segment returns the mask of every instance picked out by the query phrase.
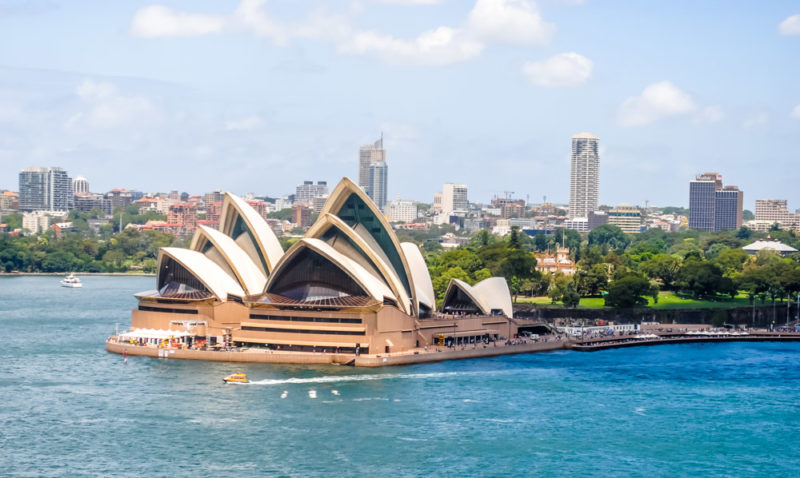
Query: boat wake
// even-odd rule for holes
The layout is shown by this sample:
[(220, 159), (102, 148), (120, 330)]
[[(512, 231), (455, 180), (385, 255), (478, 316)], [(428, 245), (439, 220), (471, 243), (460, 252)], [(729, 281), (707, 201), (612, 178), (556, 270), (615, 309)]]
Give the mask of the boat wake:
[(251, 385), (267, 385), (265, 386), (292, 384), (316, 384), (333, 383), (354, 382), (384, 380), (412, 380), (453, 377), (456, 376), (465, 376), (504, 373), (501, 371), (478, 371), (474, 372), (448, 372), (426, 373), (405, 373), (373, 374), (313, 377), (303, 378), (294, 377), (283, 379), (275, 379), (253, 380), (248, 383)]

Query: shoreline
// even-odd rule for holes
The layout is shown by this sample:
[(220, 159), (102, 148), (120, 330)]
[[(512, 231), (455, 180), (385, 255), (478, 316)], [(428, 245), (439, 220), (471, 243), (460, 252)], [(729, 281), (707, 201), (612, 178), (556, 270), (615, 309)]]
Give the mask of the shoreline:
[(123, 272), (56, 272), (0, 272), (0, 277), (37, 276), (49, 277), (52, 276), (63, 276), (71, 273), (76, 276), (99, 276), (122, 277), (154, 277), (157, 275), (153, 273), (143, 273), (133, 272), (134, 273)]
[(110, 353), (188, 360), (201, 360), (219, 362), (301, 364), (313, 365), (324, 364), (334, 364), (370, 368), (438, 362), (450, 360), (460, 360), (508, 355), (549, 352), (560, 350), (571, 350), (581, 352), (593, 352), (618, 348), (694, 343), (749, 342), (800, 342), (800, 333), (776, 333), (764, 332), (744, 335), (718, 335), (700, 336), (685, 334), (667, 334), (646, 338), (627, 336), (588, 340), (563, 340), (541, 341), (508, 345), (490, 345), (453, 350), (442, 347), (432, 347), (427, 350), (419, 348), (403, 352), (384, 354), (360, 355), (314, 352), (289, 352), (247, 349), (236, 351), (218, 351), (172, 348), (162, 348), (114, 342), (111, 336), (106, 342), (106, 350)]
[(569, 349), (568, 344), (563, 341), (531, 342), (524, 344), (479, 347), (454, 350), (436, 347), (427, 349), (415, 349), (405, 352), (368, 355), (359, 355), (316, 352), (286, 352), (267, 350), (217, 351), (171, 348), (162, 348), (113, 342), (110, 337), (106, 342), (106, 350), (111, 353), (159, 358), (194, 360), (202, 360), (220, 362), (300, 364), (334, 364), (370, 368), (467, 359), (529, 353), (546, 352)]

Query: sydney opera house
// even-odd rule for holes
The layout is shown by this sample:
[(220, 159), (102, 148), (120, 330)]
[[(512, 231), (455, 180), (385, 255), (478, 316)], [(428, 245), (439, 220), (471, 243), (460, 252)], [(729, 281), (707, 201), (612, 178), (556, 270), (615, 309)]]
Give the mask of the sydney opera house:
[(438, 311), (432, 282), (423, 255), (416, 244), (400, 242), (381, 211), (357, 185), (345, 177), (334, 189), (315, 223), (300, 240), (284, 251), (267, 222), (241, 198), (229, 193), (225, 196), (218, 230), (199, 226), (188, 249), (168, 247), (160, 250), (155, 290), (136, 294), (139, 306), (132, 313), (131, 330), (120, 336), (127, 340), (154, 343), (161, 337), (179, 338), (181, 346), (206, 348), (232, 346), (242, 348), (360, 355), (402, 352), (434, 345), (485, 344), (512, 336), (516, 331), (508, 286), (503, 278), (491, 278), (474, 285), (452, 279)]

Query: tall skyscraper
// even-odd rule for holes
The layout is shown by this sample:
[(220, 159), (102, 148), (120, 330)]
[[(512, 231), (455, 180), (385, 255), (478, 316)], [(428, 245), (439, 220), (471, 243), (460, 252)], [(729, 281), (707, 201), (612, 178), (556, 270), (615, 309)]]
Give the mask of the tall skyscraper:
[(696, 175), (695, 180), (690, 181), (689, 216), (689, 228), (707, 231), (718, 231), (741, 228), (742, 223), (743, 205), (743, 193), (735, 186), (723, 186), (721, 174), (714, 172)]
[(362, 146), (359, 151), (358, 185), (367, 193), (369, 197), (375, 200), (375, 198), (370, 190), (370, 165), (377, 164), (386, 163), (386, 152), (383, 146), (383, 137), (370, 145)]
[(19, 206), (19, 211), (67, 211), (73, 206), (73, 199), (72, 182), (64, 169), (56, 167), (48, 168), (35, 166), (26, 168), (19, 173), (19, 189), (20, 193)]
[(570, 184), (570, 197), (568, 211), (569, 218), (588, 218), (589, 213), (596, 210), (598, 205), (599, 156), (598, 152), (599, 138), (589, 133), (580, 133), (572, 137), (571, 169)]
[(446, 214), (451, 214), (456, 211), (468, 211), (468, 190), (466, 184), (461, 184), (445, 183), (443, 186), (441, 204), (441, 211)]
[(743, 192), (739, 190), (737, 186), (724, 186), (722, 189), (715, 192), (715, 231), (738, 229), (742, 227), (743, 213)]
[(376, 204), (380, 210), (384, 210), (387, 200), (388, 167), (387, 163), (384, 161), (374, 163), (369, 166), (369, 185), (367, 191), (369, 196)]
[(689, 228), (707, 231), (714, 231), (716, 198), (716, 191), (722, 185), (721, 175), (717, 173), (704, 173), (696, 176), (695, 180), (690, 181), (689, 216)]

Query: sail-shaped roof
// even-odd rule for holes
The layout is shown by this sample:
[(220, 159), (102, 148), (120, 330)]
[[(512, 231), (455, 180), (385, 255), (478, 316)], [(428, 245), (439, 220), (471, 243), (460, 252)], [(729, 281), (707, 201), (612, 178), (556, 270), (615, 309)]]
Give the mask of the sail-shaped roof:
[(509, 318), (513, 317), (513, 307), (509, 289), (504, 277), (490, 277), (472, 286), (456, 278), (452, 278), (445, 293), (442, 310), (446, 312), (462, 311), (477, 312), (486, 315), (495, 315), (502, 314)]
[(490, 277), (479, 282), (472, 287), (475, 294), (482, 298), (489, 308), (491, 314), (495, 311), (502, 311), (503, 315), (510, 318), (513, 317), (513, 307), (511, 295), (506, 280), (502, 277)]
[(369, 272), (360, 264), (322, 240), (313, 238), (303, 238), (292, 246), (279, 261), (267, 282), (265, 293), (270, 294), (278, 294), (297, 300), (311, 301), (352, 296), (365, 296), (381, 302), (388, 300), (397, 302), (397, 298), (389, 287), (381, 280)]
[(445, 292), (442, 306), (442, 310), (446, 312), (463, 312), (476, 313), (488, 315), (490, 310), (488, 304), (474, 291), (473, 287), (461, 280), (452, 277)]
[(190, 248), (203, 254), (214, 262), (229, 275), (237, 280), (248, 295), (260, 294), (263, 290), (267, 279), (261, 270), (238, 244), (230, 237), (214, 229), (200, 225), (194, 235)]
[(207, 291), (221, 301), (226, 301), (229, 294), (241, 297), (246, 294), (237, 281), (225, 272), (221, 267), (201, 253), (193, 250), (173, 247), (165, 247), (160, 249), (158, 263), (157, 287), (161, 292), (165, 288), (186, 286), (197, 291)]
[(419, 248), (415, 243), (403, 242), (401, 246), (410, 267), (411, 273), (416, 289), (416, 296), (419, 304), (423, 305), (429, 310), (435, 310), (436, 306), (435, 299), (436, 298), (429, 271), (424, 258)]
[(411, 299), (406, 293), (405, 289), (396, 272), (381, 249), (375, 247), (374, 241), (368, 241), (349, 226), (341, 218), (327, 213), (320, 216), (316, 223), (307, 232), (306, 237), (321, 239), (330, 245), (335, 249), (358, 263), (366, 270), (386, 284), (398, 299), (398, 307), (406, 313), (410, 314), (412, 309)]
[(404, 253), (394, 232), (384, 216), (371, 199), (351, 179), (343, 178), (336, 187), (325, 204), (320, 215), (329, 214), (337, 216), (362, 238), (376, 253), (384, 255), (386, 261), (394, 270), (408, 297), (412, 298), (413, 306), (413, 315), (417, 314), (418, 306), (416, 294), (410, 269)]
[(258, 214), (252, 207), (239, 197), (228, 192), (224, 197), (220, 219), (220, 231), (234, 240), (261, 270), (265, 277), (269, 276), (275, 265), (284, 253), (278, 239), (263, 217)]

